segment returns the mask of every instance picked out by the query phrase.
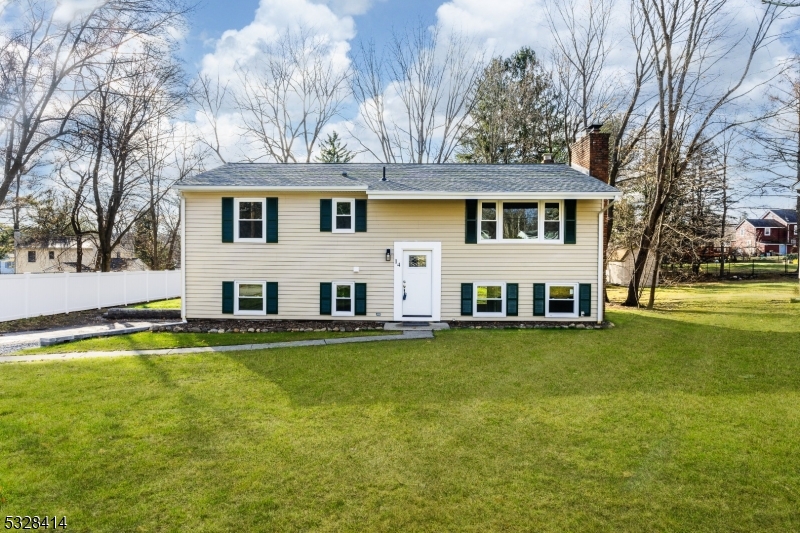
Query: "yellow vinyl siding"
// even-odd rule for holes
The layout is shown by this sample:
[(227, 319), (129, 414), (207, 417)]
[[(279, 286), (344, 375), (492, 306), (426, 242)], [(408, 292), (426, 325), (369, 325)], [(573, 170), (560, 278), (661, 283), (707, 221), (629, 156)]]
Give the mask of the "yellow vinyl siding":
[[(465, 202), (461, 200), (404, 201), (400, 200), (370, 200), (368, 204), (368, 231), (364, 233), (332, 233), (319, 231), (319, 198), (366, 198), (363, 193), (349, 196), (341, 193), (279, 193), (279, 243), (221, 243), (221, 200), (222, 196), (253, 197), (267, 196), (244, 190), (236, 195), (216, 193), (185, 193), (186, 203), (186, 302), (188, 318), (232, 318), (221, 313), (221, 287), (223, 281), (277, 281), (279, 285), (279, 313), (265, 318), (302, 319), (329, 319), (333, 317), (319, 315), (319, 282), (351, 281), (367, 283), (367, 316), (334, 317), (343, 320), (393, 320), (394, 266), (384, 258), (387, 247), (394, 251), (394, 241), (433, 241), (442, 243), (442, 320), (473, 319), (460, 316), (460, 283), (480, 281), (502, 281), (519, 284), (519, 316), (504, 319), (510, 321), (533, 320), (533, 283), (558, 282), (592, 283), (592, 318), (596, 318), (597, 274), (597, 215), (601, 201), (577, 201), (577, 245), (514, 243), (465, 244)], [(353, 273), (353, 267), (359, 267), (359, 273)]]

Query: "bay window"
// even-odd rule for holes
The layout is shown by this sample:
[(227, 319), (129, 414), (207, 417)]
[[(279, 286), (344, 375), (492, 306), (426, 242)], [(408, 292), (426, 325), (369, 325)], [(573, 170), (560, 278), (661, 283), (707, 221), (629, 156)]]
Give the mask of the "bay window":
[(479, 219), (479, 242), (485, 243), (498, 242), (564, 243), (563, 232), (564, 217), (562, 201), (525, 201), (519, 202), (481, 201), (478, 209)]

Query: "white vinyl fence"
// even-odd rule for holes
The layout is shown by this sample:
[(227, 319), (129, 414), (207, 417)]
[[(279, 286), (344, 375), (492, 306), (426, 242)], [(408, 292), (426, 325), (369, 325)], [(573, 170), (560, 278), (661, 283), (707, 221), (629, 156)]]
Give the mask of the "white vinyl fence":
[(51, 315), (112, 306), (117, 306), (181, 296), (181, 270), (161, 271), (30, 274), (0, 275), (0, 322), (44, 315)]

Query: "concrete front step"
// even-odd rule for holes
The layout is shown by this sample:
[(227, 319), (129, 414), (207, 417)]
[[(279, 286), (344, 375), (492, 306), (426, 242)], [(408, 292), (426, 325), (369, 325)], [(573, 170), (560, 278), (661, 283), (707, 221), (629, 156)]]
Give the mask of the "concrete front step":
[(446, 330), (450, 329), (449, 323), (441, 322), (389, 322), (384, 325), (384, 330), (391, 331), (427, 331)]

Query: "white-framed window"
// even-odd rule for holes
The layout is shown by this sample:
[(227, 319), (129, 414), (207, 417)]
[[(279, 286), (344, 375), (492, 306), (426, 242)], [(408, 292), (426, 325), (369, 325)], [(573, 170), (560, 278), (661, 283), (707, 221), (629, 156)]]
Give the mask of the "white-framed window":
[(473, 286), (473, 316), (480, 317), (506, 317), (506, 284), (503, 282), (476, 282)]
[(27, 252), (28, 258), (28, 262), (31, 263), (36, 262), (36, 252), (34, 251), (29, 251)]
[(579, 284), (575, 283), (546, 283), (546, 303), (545, 316), (557, 318), (560, 317), (578, 317), (579, 291)]
[(234, 314), (241, 315), (266, 315), (266, 282), (256, 281), (242, 281), (235, 283), (234, 306)]
[(262, 198), (236, 198), (234, 201), (234, 214), (235, 218), (234, 231), (234, 242), (265, 242), (266, 228), (266, 199)]
[(532, 201), (523, 201), (506, 202), (498, 201), (481, 201), (479, 207), (479, 242), (486, 243), (510, 242), (547, 243), (563, 243), (563, 201)]
[(771, 228), (764, 228), (764, 235), (766, 236), (770, 236), (771, 234)]
[(355, 233), (355, 199), (340, 199), (334, 198), (332, 201), (332, 233)]
[(355, 302), (355, 282), (332, 282), (332, 307), (331, 312), (332, 316), (354, 316)]
[(745, 231), (744, 228), (741, 228), (739, 231), (739, 236), (743, 236), (745, 235)]

